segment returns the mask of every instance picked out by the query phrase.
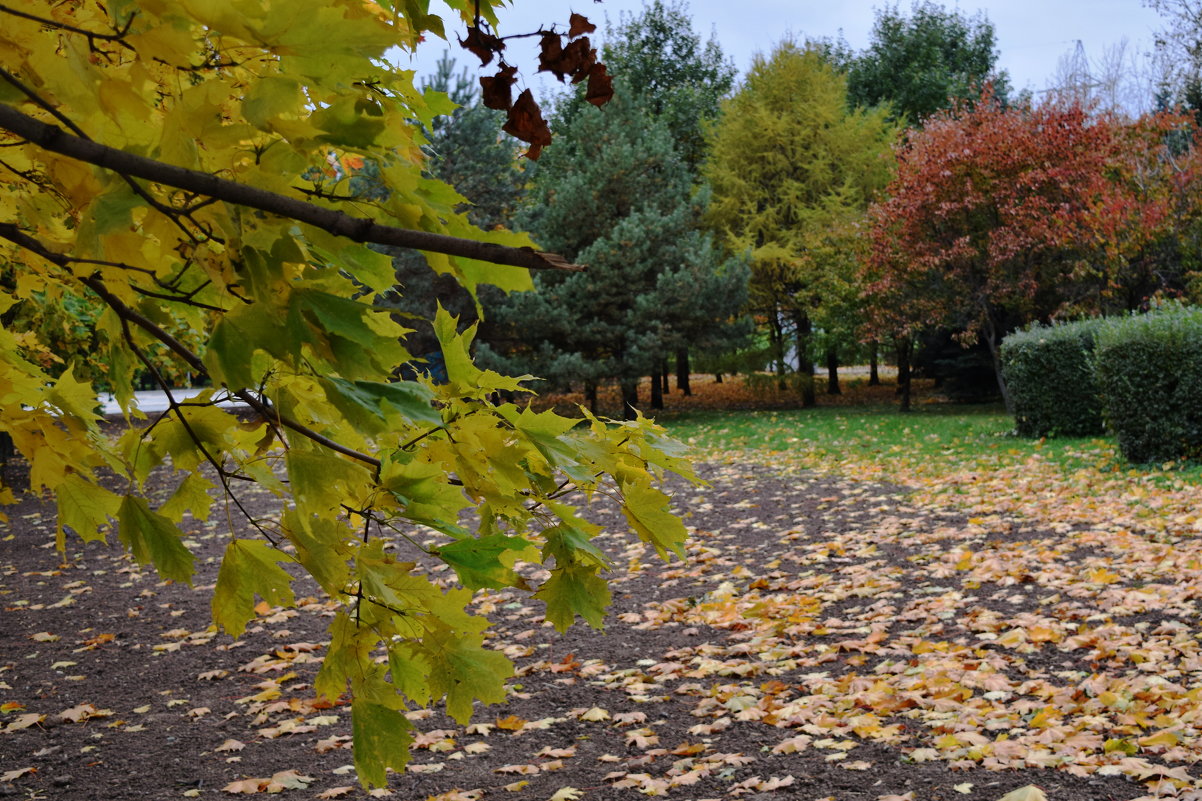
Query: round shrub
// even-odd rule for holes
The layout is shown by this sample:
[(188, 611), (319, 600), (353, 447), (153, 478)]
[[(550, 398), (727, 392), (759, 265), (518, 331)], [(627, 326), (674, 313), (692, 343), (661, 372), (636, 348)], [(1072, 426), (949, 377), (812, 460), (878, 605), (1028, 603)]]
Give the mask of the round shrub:
[(1105, 419), (1126, 459), (1138, 463), (1202, 458), (1202, 309), (1174, 306), (1146, 314), (1111, 320), (1097, 332), (1094, 357), (1097, 382), (1102, 394)]
[(1011, 396), (1018, 435), (1027, 437), (1094, 436), (1104, 433), (1102, 406), (1091, 362), (1095, 334), (1104, 321), (1099, 318), (1064, 324), (1036, 325), (1007, 336), (1000, 347), (1003, 377)]

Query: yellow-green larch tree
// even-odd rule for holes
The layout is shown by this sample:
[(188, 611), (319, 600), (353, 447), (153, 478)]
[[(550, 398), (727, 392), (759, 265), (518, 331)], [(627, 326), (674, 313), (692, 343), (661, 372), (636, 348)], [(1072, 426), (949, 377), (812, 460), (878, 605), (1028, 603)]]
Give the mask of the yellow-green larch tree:
[(751, 308), (767, 328), (779, 372), (783, 375), (790, 334), (797, 357), (803, 405), (814, 405), (811, 336), (816, 324), (834, 328), (838, 320), (823, 315), (846, 314), (856, 271), (854, 240), (860, 236), (857, 223), (876, 194), (887, 184), (894, 169), (891, 150), (897, 128), (887, 121), (888, 108), (848, 110), (846, 78), (825, 59), (821, 48), (785, 40), (767, 56), (757, 56), (742, 86), (723, 106), (722, 117), (710, 133), (705, 175), (714, 192), (708, 219), (731, 251), (751, 253)]

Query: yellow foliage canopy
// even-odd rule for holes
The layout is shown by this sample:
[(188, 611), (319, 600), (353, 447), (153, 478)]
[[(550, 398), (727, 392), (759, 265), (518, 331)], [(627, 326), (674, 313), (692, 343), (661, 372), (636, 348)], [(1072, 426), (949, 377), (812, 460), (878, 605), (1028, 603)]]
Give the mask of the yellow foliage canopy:
[[(464, 610), (475, 589), (527, 585), (515, 567), (520, 560), (547, 561), (552, 575), (539, 591), (561, 627), (579, 615), (597, 625), (608, 592), (579, 592), (600, 585), (605, 564), (589, 541), (597, 532), (562, 496), (572, 490), (615, 489), (636, 532), (663, 553), (680, 553), (684, 531), (657, 485), (663, 471), (689, 472), (645, 420), (620, 426), (529, 414), (492, 400), (498, 390), (519, 390), (518, 381), (474, 368), (469, 340), (444, 313), (436, 322), (451, 378), (442, 386), (406, 370), (405, 329), (373, 303), (394, 284), (391, 262), (364, 242), (415, 247), (470, 288), (484, 280), (511, 291), (530, 287), (528, 268), (571, 268), (510, 231), (476, 231), (455, 208), (463, 198), (423, 173), (422, 126), (452, 107), (444, 95), (416, 91), (412, 73), (390, 64), (390, 49), (412, 50), (425, 34), (442, 35), (443, 22), (410, 0), (112, 0), (17, 0), (0, 7), (0, 310), (0, 426), (30, 463), (31, 490), (57, 495), (63, 529), (97, 539), (112, 525), (134, 556), (173, 580), (190, 581), (196, 566), (177, 525), (185, 514), (207, 518), (214, 488), (228, 499), (231, 538), (213, 596), (215, 621), (236, 635), (253, 615), (256, 596), (277, 604), (293, 604), (289, 563), (297, 563), (344, 606), (331, 623), (331, 641), (316, 688), (326, 696), (353, 695), (356, 764), (365, 783), (380, 784), (407, 756), (406, 706), (445, 698), (450, 714), (464, 718), (475, 700), (498, 701), (511, 666), (505, 657), (482, 646), (487, 621)], [(151, 424), (109, 439), (99, 427), (95, 388), (81, 376), (85, 366), (109, 384), (129, 419), (140, 418), (131, 381), (139, 371), (168, 391), (172, 375), (190, 374), (209, 388), (170, 395), (170, 409)], [(21, 309), (76, 307), (95, 351), (57, 365), (42, 334), (13, 325)], [(156, 467), (180, 472), (179, 488), (162, 504), (146, 496), (142, 485)], [(496, 25), (492, 1), (448, 3), (476, 31)], [(285, 499), (280, 521), (261, 519), (243, 499), (255, 487)], [(377, 165), (386, 193), (369, 199), (354, 189), (354, 169), (367, 162)], [(448, 589), (431, 581), (417, 564), (426, 555), (452, 566), (459, 585)], [(241, 420), (216, 406), (231, 395), (252, 410)], [(470, 531), (458, 518), (465, 508), (475, 508), (480, 526)], [(113, 470), (123, 482), (99, 482), (99, 469)]]

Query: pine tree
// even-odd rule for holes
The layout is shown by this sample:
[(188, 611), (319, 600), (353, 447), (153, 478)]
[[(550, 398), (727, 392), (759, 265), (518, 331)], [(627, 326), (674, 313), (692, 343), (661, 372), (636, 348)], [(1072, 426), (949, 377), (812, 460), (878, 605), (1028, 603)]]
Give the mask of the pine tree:
[(513, 351), (507, 356), (482, 351), (482, 358), (558, 381), (580, 381), (592, 386), (610, 379), (622, 384), (626, 415), (636, 407), (638, 378), (658, 370), (663, 355), (710, 327), (716, 332), (740, 311), (747, 270), (736, 260), (724, 260), (707, 235), (698, 230), (704, 195), (694, 195), (689, 172), (675, 147), (667, 122), (650, 114), (620, 78), (614, 81), (618, 97), (604, 109), (577, 107), (555, 124), (560, 138), (534, 170), (530, 201), (520, 220), (541, 244), (587, 266), (586, 272), (537, 279), (537, 292), (514, 294), (498, 312), (500, 323), (512, 334)]
[[(638, 96), (648, 111), (667, 125), (681, 158), (692, 174), (692, 182), (700, 189), (702, 182), (700, 168), (705, 156), (705, 129), (718, 120), (721, 100), (733, 89), (736, 73), (733, 63), (723, 55), (720, 45), (714, 38), (705, 43), (693, 29), (687, 4), (676, 0), (666, 3), (661, 0), (653, 0), (637, 15), (623, 17), (604, 49), (606, 61), (614, 72), (624, 77), (630, 90)], [(674, 351), (678, 391), (690, 394), (690, 344), (695, 352), (730, 351), (742, 345), (751, 329), (750, 319), (738, 319), (716, 327), (710, 320), (689, 327), (688, 335), (680, 340)], [(697, 274), (693, 276), (697, 282), (724, 281), (723, 276)], [(662, 389), (667, 390), (667, 381), (664, 377)]]

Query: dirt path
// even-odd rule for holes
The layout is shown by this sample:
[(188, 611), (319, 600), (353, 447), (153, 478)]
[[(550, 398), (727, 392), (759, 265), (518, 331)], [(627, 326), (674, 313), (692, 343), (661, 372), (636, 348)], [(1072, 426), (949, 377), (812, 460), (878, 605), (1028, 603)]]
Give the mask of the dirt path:
[[(479, 709), (474, 726), (460, 728), (436, 713), (413, 713), (423, 733), (409, 773), (394, 777), (389, 792), (402, 799), (633, 799), (652, 794), (673, 798), (996, 799), (1020, 785), (1037, 784), (1055, 801), (1134, 799), (1155, 786), (1193, 798), (1192, 763), (1202, 755), (1196, 721), (1202, 661), (1192, 629), (1199, 571), (1179, 564), (1171, 594), (1160, 574), (1133, 572), (1111, 579), (1105, 565), (1138, 549), (1087, 531), (1049, 532), (1003, 517), (971, 522), (955, 513), (914, 507), (895, 487), (811, 477), (780, 479), (759, 468), (710, 466), (708, 489), (682, 488), (678, 502), (695, 531), (686, 563), (661, 564), (650, 550), (613, 534), (604, 539), (614, 563), (614, 608), (604, 635), (580, 627), (561, 637), (538, 623), (542, 611), (517, 593), (492, 593), (479, 603), (498, 622), (494, 646), (514, 658), (519, 674), (507, 705)], [(218, 798), (233, 792), (279, 792), (294, 798), (363, 798), (350, 766), (348, 709), (314, 704), (310, 684), (322, 651), (328, 608), (315, 598), (286, 611), (268, 609), (240, 642), (208, 630), (208, 600), (225, 534), (198, 526), (191, 535), (200, 568), (196, 589), (161, 583), (110, 547), (70, 542), (66, 565), (53, 550), (54, 522), (47, 507), (25, 502), (0, 542), (0, 785), (0, 796), (55, 799)]]

